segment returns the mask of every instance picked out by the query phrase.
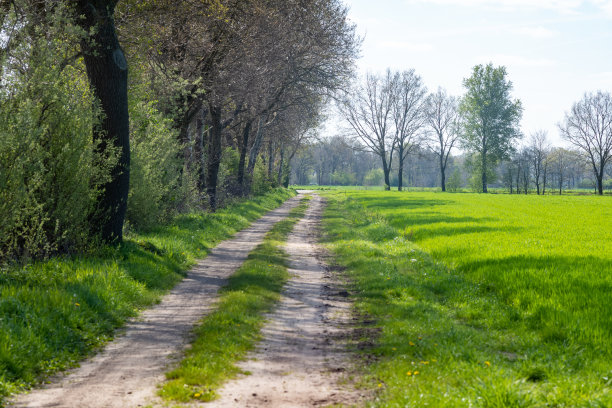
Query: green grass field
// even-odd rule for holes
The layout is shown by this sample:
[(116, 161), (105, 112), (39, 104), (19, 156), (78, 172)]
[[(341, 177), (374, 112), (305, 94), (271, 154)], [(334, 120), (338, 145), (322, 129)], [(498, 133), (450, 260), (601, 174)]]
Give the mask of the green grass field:
[(140, 310), (151, 305), (183, 278), (187, 269), (198, 259), (202, 258), (220, 241), (227, 238), (295, 194), (292, 190), (278, 189), (262, 196), (232, 205), (213, 214), (201, 213), (178, 216), (170, 225), (159, 227), (146, 234), (132, 234), (118, 247), (105, 249), (72, 257), (58, 257), (48, 261), (0, 270), (0, 407), (7, 394), (24, 389), (57, 371), (70, 367), (112, 338), (114, 330)]
[(612, 407), (612, 202), (609, 197), (585, 196), (526, 196), (397, 192), (325, 192), (330, 203), (325, 216), (326, 241), (334, 252), (338, 263), (345, 266), (353, 284), (357, 312), (376, 322), (374, 331), (379, 330), (373, 345), (364, 349), (373, 363), (364, 367), (364, 386), (373, 386), (379, 390), (372, 406), (498, 407)]

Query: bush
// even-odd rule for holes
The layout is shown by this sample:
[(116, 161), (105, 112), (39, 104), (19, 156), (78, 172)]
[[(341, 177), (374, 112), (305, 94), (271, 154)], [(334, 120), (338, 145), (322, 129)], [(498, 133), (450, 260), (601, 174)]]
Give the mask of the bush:
[(332, 185), (339, 185), (343, 186), (354, 185), (356, 184), (356, 176), (353, 172), (335, 171), (330, 175), (330, 181)]
[(384, 174), (383, 170), (379, 168), (380, 169), (373, 169), (367, 172), (364, 178), (364, 185), (369, 186), (379, 186), (383, 185), (384, 179)]
[(171, 126), (171, 121), (156, 110), (152, 102), (147, 103), (139, 101), (130, 105), (130, 131), (131, 153), (130, 188), (126, 218), (130, 225), (138, 229), (148, 229), (157, 224), (165, 222), (175, 215), (179, 206), (184, 200), (179, 187), (179, 181), (181, 176), (180, 145), (178, 141), (177, 133)]
[(456, 168), (450, 176), (446, 182), (446, 190), (449, 192), (457, 192), (460, 187), (461, 189), (462, 183), (461, 175), (460, 170)]
[[(4, 68), (3, 89), (0, 93), (0, 220), (0, 260), (42, 258), (59, 251), (65, 252), (86, 247), (91, 240), (88, 219), (98, 196), (100, 187), (109, 180), (111, 168), (118, 156), (111, 149), (102, 152), (92, 143), (92, 128), (98, 113), (81, 65), (63, 67), (60, 62), (68, 52), (68, 41), (47, 41), (43, 35), (37, 40), (30, 44), (23, 44), (20, 57), (27, 63), (28, 70)], [(67, 26), (58, 18), (58, 27), (50, 27), (49, 30), (66, 30)], [(49, 38), (63, 38), (61, 33), (50, 33)]]

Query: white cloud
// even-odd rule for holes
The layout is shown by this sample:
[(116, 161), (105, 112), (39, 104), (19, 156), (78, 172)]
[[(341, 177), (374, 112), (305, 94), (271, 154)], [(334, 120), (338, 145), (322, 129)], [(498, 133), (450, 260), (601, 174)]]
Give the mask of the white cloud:
[(416, 43), (400, 41), (384, 41), (377, 44), (381, 48), (385, 48), (399, 50), (415, 52), (425, 52), (432, 51), (434, 47), (430, 44), (426, 43)]
[(536, 39), (546, 39), (555, 37), (560, 34), (556, 31), (551, 30), (544, 27), (538, 26), (540, 27), (521, 27), (510, 30), (514, 33), (521, 35), (530, 37)]
[(556, 66), (557, 62), (553, 60), (545, 58), (530, 58), (518, 55), (496, 54), (495, 55), (483, 56), (478, 57), (475, 62), (477, 64), (485, 64), (491, 62), (495, 65), (502, 65), (511, 69), (513, 67), (549, 67)]

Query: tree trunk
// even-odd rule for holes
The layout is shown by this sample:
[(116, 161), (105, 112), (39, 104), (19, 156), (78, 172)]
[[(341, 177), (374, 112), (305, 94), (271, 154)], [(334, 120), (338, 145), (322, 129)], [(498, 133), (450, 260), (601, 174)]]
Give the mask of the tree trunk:
[(402, 146), (400, 146), (399, 149), (399, 156), (398, 161), (399, 159), (398, 165), (399, 169), (398, 170), (398, 191), (402, 191), (403, 175), (404, 155), (404, 150)]
[(272, 140), (269, 140), (268, 147), (268, 178), (270, 181), (273, 180), (273, 163), (274, 159), (273, 142)]
[(206, 173), (205, 169), (204, 148), (204, 126), (205, 112), (203, 108), (196, 118), (195, 134), (194, 153), (195, 169), (197, 172), (197, 186), (199, 194), (205, 191), (206, 182), (205, 177)]
[(119, 160), (111, 171), (111, 180), (103, 186), (103, 190), (97, 204), (97, 208), (91, 218), (93, 232), (101, 238), (103, 242), (112, 244), (121, 242), (129, 189), (129, 166), (130, 162), (128, 101), (127, 96), (127, 63), (116, 34), (113, 16), (116, 1), (90, 0), (91, 1), (79, 0), (77, 4), (77, 12), (85, 18), (78, 20), (82, 28), (91, 35), (81, 42), (81, 46), (88, 79), (95, 95), (100, 101), (102, 114), (101, 123), (94, 127), (93, 136), (95, 141), (99, 143), (98, 148), (102, 151), (111, 146), (119, 150)]
[(385, 188), (384, 186), (385, 191), (389, 191), (390, 189), (390, 180), (389, 176), (390, 172), (390, 166), (387, 166), (386, 158), (383, 157), (382, 161), (383, 163), (383, 168), (384, 176)]
[(442, 192), (446, 192), (445, 177), (445, 173), (446, 167), (444, 163), (443, 156), (444, 155), (440, 155), (440, 164), (441, 184), (441, 188)]
[(237, 183), (241, 190), (241, 195), (247, 195), (244, 187), (244, 179), (246, 159), (246, 155), (248, 146), (248, 142), (251, 128), (252, 124), (252, 121), (248, 121), (245, 126), (243, 130), (243, 135), (240, 146), (240, 157), (238, 167)]
[(481, 160), (482, 172), (482, 187), (483, 193), (488, 193), (487, 186), (487, 177), (486, 156), (486, 152), (483, 152)]
[(221, 141), (222, 135), (221, 112), (220, 108), (210, 106), (210, 113), (212, 127), (210, 131), (210, 139), (208, 145), (207, 166), (206, 185), (206, 189), (209, 200), (209, 204), (212, 211), (215, 211), (217, 207), (217, 188), (218, 174), (221, 157)]
[(280, 160), (278, 170), (277, 179), (277, 183), (280, 187), (282, 184), (282, 177), (284, 161), (284, 148), (281, 148), (280, 153)]

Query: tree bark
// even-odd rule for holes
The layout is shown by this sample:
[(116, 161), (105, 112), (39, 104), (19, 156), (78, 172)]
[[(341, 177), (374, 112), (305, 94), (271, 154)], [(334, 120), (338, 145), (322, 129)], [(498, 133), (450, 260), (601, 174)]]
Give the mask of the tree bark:
[(446, 190), (445, 179), (445, 171), (446, 167), (444, 163), (443, 156), (443, 154), (441, 154), (440, 157), (440, 164), (441, 184), (441, 188), (442, 192), (445, 192)]
[(209, 110), (210, 114), (212, 127), (210, 131), (210, 139), (208, 145), (207, 165), (206, 184), (206, 190), (209, 200), (209, 204), (212, 211), (216, 211), (217, 207), (217, 187), (219, 166), (221, 161), (221, 143), (222, 133), (221, 112), (220, 108), (211, 106)]
[(240, 187), (242, 196), (246, 194), (244, 179), (246, 160), (246, 156), (251, 127), (252, 127), (252, 121), (248, 121), (245, 125), (240, 146), (240, 157), (239, 161), (238, 168), (237, 182)]
[(93, 136), (101, 152), (111, 146), (117, 148), (119, 153), (118, 162), (111, 171), (111, 180), (103, 186), (103, 190), (91, 219), (93, 232), (101, 237), (103, 242), (112, 244), (121, 242), (129, 189), (129, 169), (130, 159), (129, 136), (129, 120), (127, 90), (128, 69), (126, 60), (117, 38), (114, 21), (114, 11), (117, 1), (91, 0), (78, 0), (77, 11), (81, 17), (78, 21), (82, 28), (90, 35), (82, 40), (81, 46), (88, 79), (95, 96), (100, 100), (102, 115), (101, 121), (94, 129)]
[(398, 159), (399, 160), (398, 165), (399, 169), (398, 170), (398, 191), (402, 191), (403, 177), (404, 154), (404, 152), (403, 146), (401, 146), (400, 144), (398, 151), (399, 156)]
[(204, 148), (204, 131), (206, 111), (202, 108), (196, 119), (194, 151), (194, 160), (196, 164), (195, 168), (197, 172), (197, 183), (198, 191), (202, 194), (205, 190), (206, 182), (205, 177), (206, 171), (205, 171)]
[(482, 187), (483, 193), (488, 193), (487, 186), (487, 169), (486, 164), (487, 166), (486, 159), (486, 151), (483, 151), (481, 159), (482, 173)]

